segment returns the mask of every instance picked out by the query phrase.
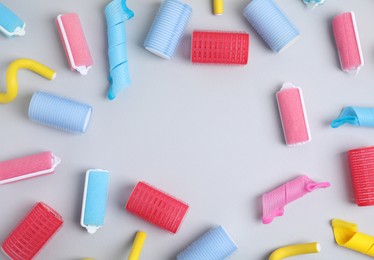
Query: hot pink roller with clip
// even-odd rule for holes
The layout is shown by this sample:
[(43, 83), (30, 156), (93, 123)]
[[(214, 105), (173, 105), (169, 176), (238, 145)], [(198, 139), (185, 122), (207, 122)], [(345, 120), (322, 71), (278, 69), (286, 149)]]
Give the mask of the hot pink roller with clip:
[(302, 92), (300, 88), (296, 87), (290, 83), (286, 83), (282, 86), (281, 90), (276, 93), (276, 97), (284, 133), (286, 144), (289, 146), (293, 146), (306, 143), (310, 141), (311, 139), (308, 123), (303, 100)]
[(272, 222), (275, 217), (284, 215), (284, 207), (291, 202), (318, 188), (325, 188), (330, 186), (330, 183), (326, 182), (322, 182), (318, 183), (313, 181), (307, 176), (303, 175), (296, 178), (284, 184), (270, 192), (263, 194), (262, 198), (263, 208), (263, 214), (262, 221), (264, 224), (268, 224)]
[(364, 61), (361, 49), (359, 36), (355, 20), (355, 16), (353, 12), (347, 12), (338, 15), (333, 18), (332, 25), (335, 40), (340, 60), (342, 70), (346, 72), (357, 72), (364, 65)]
[(56, 24), (58, 28), (59, 34), (64, 47), (65, 53), (67, 57), (71, 70), (77, 70), (81, 75), (86, 75), (93, 64), (93, 60), (80, 22), (79, 16), (75, 13), (69, 13), (67, 14), (63, 14), (58, 16), (56, 20)]
[(52, 152), (43, 152), (36, 154), (20, 158), (0, 162), (0, 184), (4, 184), (13, 182), (42, 175), (53, 173), (57, 165), (61, 162), (60, 158), (54, 156)]

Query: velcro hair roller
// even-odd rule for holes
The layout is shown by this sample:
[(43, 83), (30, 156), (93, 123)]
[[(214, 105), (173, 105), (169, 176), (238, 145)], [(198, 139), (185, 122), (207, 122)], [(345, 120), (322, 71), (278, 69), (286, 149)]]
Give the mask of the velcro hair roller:
[(171, 196), (166, 193), (155, 188), (144, 182), (138, 182), (131, 194), (126, 205), (126, 209), (131, 213), (155, 225), (172, 233), (176, 233), (178, 230), (188, 210), (189, 206), (185, 203)]
[(355, 16), (353, 12), (348, 12), (337, 15), (333, 18), (332, 25), (333, 32), (337, 48), (341, 66), (342, 70), (346, 72), (352, 72), (357, 73), (362, 66), (364, 65), (364, 61), (361, 49), (360, 41), (355, 19)]
[(303, 1), (307, 6), (307, 7), (312, 9), (324, 3), (326, 1), (324, 0), (303, 0)]
[(96, 170), (88, 170), (86, 173), (83, 200), (82, 206), (81, 221), (81, 226), (86, 228), (89, 233), (92, 234), (96, 232), (100, 227), (104, 226), (104, 223), (109, 186), (109, 172), (104, 170), (94, 169)]
[(2, 251), (11, 259), (18, 260), (33, 259), (42, 248), (59, 229), (63, 223), (62, 217), (53, 209), (44, 203), (40, 202), (35, 205), (31, 211), (21, 222), (8, 236), (2, 244)]
[(348, 222), (338, 219), (333, 219), (332, 222), (333, 231), (335, 240), (338, 245), (361, 253), (369, 256), (374, 257), (374, 237), (360, 232), (358, 232), (358, 227), (356, 224)]
[(296, 244), (290, 245), (276, 249), (277, 250), (273, 251), (268, 260), (280, 260), (285, 258), (303, 254), (307, 254), (316, 253), (320, 252), (320, 244), (316, 242), (311, 242), (313, 243)]
[(126, 0), (114, 0), (108, 4), (105, 9), (105, 13), (107, 25), (108, 39), (108, 52), (110, 69), (108, 78), (110, 85), (108, 95), (108, 99), (112, 100), (115, 99), (119, 92), (131, 84), (128, 63), (126, 45), (126, 28), (125, 30), (126, 21), (131, 19), (134, 15), (134, 12), (127, 7)]
[(338, 118), (332, 121), (331, 126), (331, 127), (336, 128), (337, 128), (347, 123), (352, 125), (359, 126), (370, 127), (374, 127), (374, 108), (352, 107), (349, 106), (344, 108)]
[(264, 224), (268, 224), (272, 222), (275, 217), (284, 215), (284, 207), (288, 204), (300, 198), (306, 194), (315, 190), (319, 188), (326, 188), (330, 186), (330, 183), (326, 182), (321, 182), (319, 183), (315, 182), (308, 177), (304, 175), (305, 176), (300, 176), (290, 181), (267, 193), (263, 194), (262, 198), (263, 210), (263, 214), (262, 221)]
[(247, 64), (248, 60), (249, 44), (249, 34), (245, 33), (237, 32), (224, 32), (202, 31), (194, 31), (192, 35), (191, 54), (191, 59), (192, 63), (205, 63), (237, 65), (243, 65)]
[(374, 205), (374, 146), (354, 149), (348, 151), (348, 157), (350, 168), (355, 199), (358, 206), (369, 206)]
[(284, 50), (289, 46), (296, 41), (300, 34), (298, 30), (289, 19), (283, 12), (274, 0), (252, 0), (244, 9), (243, 13), (246, 18), (251, 25), (274, 52), (280, 52)]
[(89, 49), (79, 17), (76, 13), (68, 13), (57, 16), (56, 23), (59, 33), (71, 70), (76, 71), (83, 75), (86, 75), (93, 64), (93, 60)]
[(307, 117), (304, 104), (302, 92), (301, 88), (295, 86), (291, 83), (286, 83), (282, 86), (281, 90), (276, 93), (276, 97), (277, 101), (284, 134), (285, 138), (285, 141), (288, 146), (293, 146), (303, 144), (309, 142), (311, 139)]
[(85, 133), (91, 117), (92, 107), (88, 105), (63, 97), (62, 97), (45, 92), (38, 91), (33, 94), (29, 107), (28, 115), (30, 120), (41, 124), (69, 132), (76, 133)]
[(25, 35), (25, 27), (26, 25), (24, 21), (12, 11), (0, 2), (0, 31), (4, 34), (9, 37), (16, 36), (20, 36)]
[(191, 260), (202, 259), (206, 260), (227, 259), (237, 250), (237, 246), (230, 236), (222, 226), (218, 226), (210, 229), (209, 231), (202, 235), (199, 239), (195, 241), (183, 251), (177, 255), (177, 260)]
[(0, 162), (0, 184), (4, 184), (13, 182), (25, 179), (53, 173), (57, 165), (61, 162), (60, 158), (54, 156), (52, 152), (44, 152), (24, 157), (5, 161)]
[(149, 31), (144, 43), (144, 47), (149, 51), (154, 54), (166, 59), (171, 59), (173, 56), (181, 40), (186, 27), (189, 20), (192, 12), (192, 8), (188, 5), (178, 0), (165, 0), (161, 5)]

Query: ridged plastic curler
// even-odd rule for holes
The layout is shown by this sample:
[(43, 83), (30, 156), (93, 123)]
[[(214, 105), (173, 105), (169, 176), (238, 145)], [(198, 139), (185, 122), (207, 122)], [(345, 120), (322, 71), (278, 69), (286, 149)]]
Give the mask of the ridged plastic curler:
[(358, 227), (356, 224), (348, 222), (338, 219), (333, 219), (332, 222), (333, 231), (335, 240), (338, 245), (361, 253), (369, 256), (374, 257), (374, 237), (360, 232), (358, 232)]
[(108, 37), (108, 51), (110, 70), (108, 77), (110, 84), (108, 95), (108, 99), (112, 100), (115, 99), (120, 92), (131, 84), (126, 47), (126, 31), (125, 29), (126, 21), (130, 19), (134, 16), (134, 12), (127, 7), (126, 0), (114, 0), (108, 4), (105, 9), (105, 14), (107, 23)]
[(28, 156), (0, 162), (0, 184), (5, 184), (26, 179), (53, 173), (58, 164), (61, 162), (61, 159), (56, 156), (51, 152), (43, 152), (41, 153), (35, 154)]
[(149, 31), (144, 43), (144, 47), (149, 51), (154, 54), (166, 59), (171, 59), (173, 56), (181, 40), (186, 27), (189, 20), (192, 12), (192, 8), (188, 5), (178, 0), (165, 0), (161, 5)]
[(213, 0), (213, 14), (216, 15), (223, 15), (224, 11), (224, 0)]
[(56, 211), (44, 203), (40, 202), (35, 205), (31, 211), (13, 231), (8, 236), (2, 244), (2, 251), (11, 259), (18, 260), (33, 259), (59, 229), (63, 224), (63, 219)]
[(333, 18), (332, 23), (332, 27), (335, 40), (342, 70), (346, 72), (358, 73), (359, 70), (364, 64), (363, 54), (362, 54), (359, 36), (355, 19), (355, 16), (353, 12), (348, 12), (337, 15)]
[(238, 32), (224, 32), (202, 31), (194, 31), (192, 35), (191, 54), (191, 59), (192, 63), (210, 63), (217, 64), (240, 65), (244, 65), (248, 63), (249, 41), (249, 34)]
[(318, 253), (320, 252), (320, 244), (316, 242), (311, 242), (313, 243), (296, 244), (290, 245), (280, 248), (279, 248), (274, 251), (273, 251), (268, 260), (280, 260), (289, 257), (305, 254)]
[(0, 93), (0, 103), (8, 103), (14, 100), (18, 94), (18, 81), (17, 76), (18, 70), (23, 69), (27, 69), (36, 73), (42, 76), (47, 79), (52, 80), (56, 77), (55, 71), (44, 65), (40, 63), (30, 59), (17, 59), (12, 62), (8, 67), (6, 74), (6, 87), (7, 91), (4, 93)]
[(303, 1), (307, 6), (308, 8), (313, 9), (318, 6), (323, 4), (326, 1), (324, 0), (303, 0)]
[(299, 30), (298, 30), (275, 2), (274, 0), (252, 0), (244, 9), (243, 13), (246, 18), (251, 25), (274, 52), (280, 52), (284, 50), (296, 41), (300, 35)]
[(374, 127), (374, 108), (354, 107), (345, 107), (342, 111), (338, 118), (332, 121), (331, 126), (331, 127), (336, 128), (337, 128), (345, 124), (349, 124), (357, 126), (372, 127)]
[(303, 99), (302, 91), (300, 87), (296, 87), (291, 83), (286, 83), (282, 86), (281, 90), (276, 93), (276, 97), (283, 129), (286, 144), (289, 146), (293, 146), (303, 144), (309, 142), (311, 139), (307, 117)]
[(142, 231), (138, 231), (136, 234), (131, 251), (129, 255), (128, 260), (137, 260), (141, 257), (140, 256), (144, 242), (146, 238), (146, 232)]
[(87, 43), (81, 23), (78, 14), (74, 13), (68, 13), (57, 16), (56, 23), (59, 33), (65, 52), (67, 58), (69, 63), (70, 69), (73, 71), (78, 71), (82, 75), (86, 75), (93, 64), (93, 60)]
[(55, 95), (45, 92), (38, 91), (33, 94), (29, 107), (28, 115), (30, 120), (40, 124), (73, 133), (85, 133), (90, 121), (92, 110), (91, 106), (66, 98)]
[(0, 31), (6, 35), (8, 37), (17, 36), (21, 36), (25, 35), (25, 27), (26, 25), (24, 21), (11, 10), (7, 7), (1, 3), (0, 4)]
[(369, 206), (374, 205), (374, 146), (354, 149), (348, 151), (348, 157), (350, 168), (354, 193), (355, 200), (358, 206)]
[(177, 260), (191, 260), (202, 259), (206, 260), (227, 259), (234, 253), (237, 251), (237, 246), (230, 236), (222, 226), (218, 226), (211, 229), (200, 237), (199, 239), (195, 241), (183, 251), (177, 255)]
[(262, 198), (263, 210), (263, 214), (262, 221), (264, 224), (268, 224), (272, 222), (275, 217), (284, 215), (284, 207), (288, 204), (319, 188), (326, 188), (330, 186), (330, 183), (326, 182), (322, 182), (318, 183), (313, 181), (307, 176), (303, 175), (296, 178), (282, 185), (275, 189), (270, 192), (263, 194)]
[(131, 194), (126, 205), (126, 209), (131, 213), (155, 225), (172, 233), (176, 233), (178, 230), (188, 210), (189, 206), (185, 203), (171, 196), (166, 193), (155, 188), (144, 182), (138, 182)]

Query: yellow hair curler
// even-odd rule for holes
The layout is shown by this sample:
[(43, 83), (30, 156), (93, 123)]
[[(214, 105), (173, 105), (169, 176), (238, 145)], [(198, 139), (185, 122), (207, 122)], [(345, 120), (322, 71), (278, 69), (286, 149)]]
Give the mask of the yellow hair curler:
[(146, 236), (146, 232), (142, 231), (138, 231), (136, 234), (134, 241), (128, 260), (137, 260), (139, 259), (142, 248), (147, 235)]
[(8, 67), (6, 74), (6, 93), (0, 93), (0, 103), (8, 103), (14, 100), (18, 93), (18, 86), (17, 73), (19, 69), (27, 69), (32, 71), (46, 78), (46, 79), (53, 80), (56, 76), (56, 72), (42, 64), (33, 60), (29, 59), (17, 59), (11, 63)]
[(222, 15), (224, 12), (224, 0), (213, 0), (213, 14), (216, 15)]
[(339, 219), (333, 219), (332, 222), (333, 231), (336, 242), (339, 246), (342, 246), (359, 252), (370, 256), (374, 257), (374, 237), (360, 232), (358, 232), (358, 228), (356, 224), (347, 222)]
[(320, 251), (320, 244), (316, 242), (311, 242), (313, 243), (297, 244), (291, 245), (276, 249), (277, 250), (273, 251), (269, 258), (269, 260), (279, 260), (288, 257), (302, 254), (317, 253)]

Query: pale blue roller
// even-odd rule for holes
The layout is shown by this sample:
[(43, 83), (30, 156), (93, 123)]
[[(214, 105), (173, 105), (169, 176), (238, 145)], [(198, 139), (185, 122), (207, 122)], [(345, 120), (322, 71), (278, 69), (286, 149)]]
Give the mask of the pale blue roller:
[(119, 92), (131, 84), (128, 63), (126, 45), (126, 35), (125, 22), (134, 16), (134, 12), (129, 9), (126, 5), (126, 0), (114, 0), (108, 4), (105, 9), (105, 14), (107, 23), (108, 37), (108, 52), (110, 69), (108, 78), (110, 85), (108, 95), (108, 99), (112, 100), (115, 99)]
[(9, 37), (16, 35), (21, 36), (25, 34), (25, 26), (26, 26), (24, 21), (12, 11), (8, 8), (2, 4), (0, 2), (0, 31)]
[(275, 2), (274, 0), (252, 0), (244, 9), (243, 13), (246, 18), (251, 25), (268, 45), (273, 51), (278, 53), (285, 49), (289, 46), (298, 38), (300, 34), (299, 30), (298, 30)]
[(331, 127), (336, 128), (341, 126), (346, 123), (351, 125), (369, 127), (374, 127), (374, 108), (354, 107), (350, 107), (350, 106), (344, 108), (338, 118), (332, 121), (331, 126)]
[(29, 107), (28, 114), (30, 120), (45, 125), (69, 132), (76, 133), (84, 133), (88, 126), (91, 117), (92, 107), (88, 105), (70, 99), (45, 92), (38, 91), (33, 94)]
[(143, 46), (149, 51), (163, 58), (168, 59), (172, 58), (183, 36), (185, 29), (190, 18), (192, 12), (192, 8), (188, 5), (178, 0), (165, 0), (161, 5), (149, 31), (146, 38)]
[(219, 226), (211, 229), (197, 240), (195, 241), (183, 251), (177, 255), (177, 260), (222, 260), (227, 259), (237, 250), (237, 246), (222, 226)]
[(86, 171), (85, 184), (82, 207), (81, 222), (81, 226), (85, 227), (90, 234), (95, 233), (100, 227), (104, 226), (104, 222), (105, 218), (107, 201), (109, 186), (109, 172), (104, 170), (96, 169)]
[(308, 7), (313, 8), (314, 8), (324, 3), (326, 1), (324, 0), (303, 0), (303, 1)]

